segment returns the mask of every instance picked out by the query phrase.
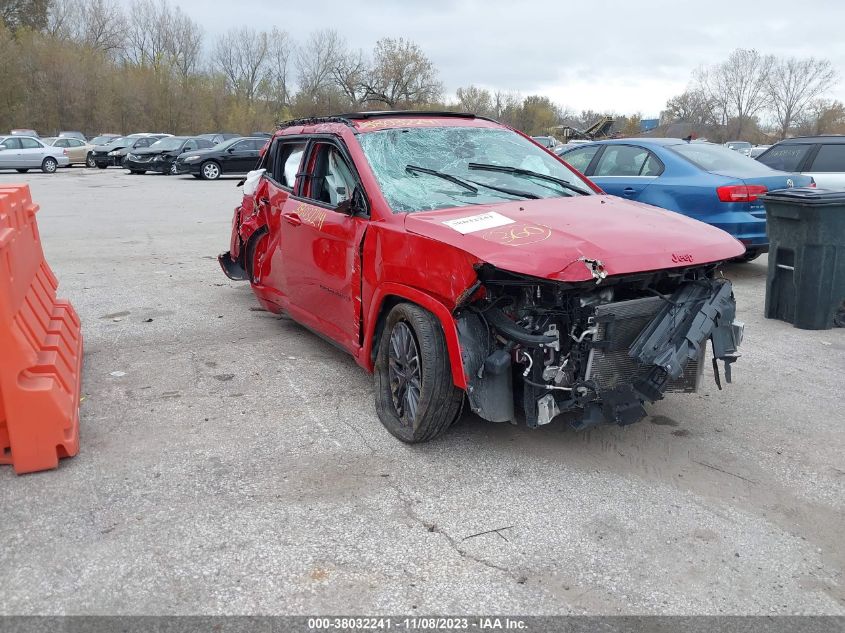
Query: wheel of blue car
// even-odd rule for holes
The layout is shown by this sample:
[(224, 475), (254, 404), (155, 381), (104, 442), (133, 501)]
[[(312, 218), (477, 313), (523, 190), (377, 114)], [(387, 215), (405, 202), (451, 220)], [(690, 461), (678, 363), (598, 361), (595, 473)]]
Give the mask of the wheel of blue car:
[(56, 172), (58, 164), (55, 158), (49, 156), (43, 159), (41, 168), (42, 172), (50, 174)]
[(380, 420), (389, 432), (404, 442), (412, 443), (428, 441), (443, 433), (458, 418), (464, 393), (454, 386), (445, 338), (439, 321), (433, 314), (412, 303), (400, 303), (391, 310), (387, 317), (380, 337), (374, 375), (376, 409)]

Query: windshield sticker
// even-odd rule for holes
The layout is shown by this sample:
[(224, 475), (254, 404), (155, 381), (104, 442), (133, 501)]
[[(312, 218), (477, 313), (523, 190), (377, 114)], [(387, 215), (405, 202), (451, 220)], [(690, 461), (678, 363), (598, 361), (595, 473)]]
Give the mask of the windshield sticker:
[(499, 227), (514, 223), (515, 221), (507, 217), (496, 212), (488, 212), (488, 213), (448, 220), (442, 223), (446, 225), (462, 234), (465, 234)]
[(546, 226), (538, 224), (522, 223), (518, 223), (513, 226), (509, 226), (488, 231), (482, 235), (482, 239), (488, 241), (510, 246), (520, 246), (537, 243), (546, 240), (551, 236), (552, 232), (550, 228)]

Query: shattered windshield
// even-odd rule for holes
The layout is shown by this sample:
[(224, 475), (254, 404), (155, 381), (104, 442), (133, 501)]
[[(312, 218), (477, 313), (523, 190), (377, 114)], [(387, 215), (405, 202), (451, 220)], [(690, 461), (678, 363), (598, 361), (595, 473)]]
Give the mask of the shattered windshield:
[(510, 130), (498, 128), (462, 127), (429, 127), (423, 128), (388, 129), (360, 134), (358, 139), (387, 201), (394, 213), (421, 211), (535, 198), (567, 197), (592, 193), (589, 185), (562, 163), (530, 141)]

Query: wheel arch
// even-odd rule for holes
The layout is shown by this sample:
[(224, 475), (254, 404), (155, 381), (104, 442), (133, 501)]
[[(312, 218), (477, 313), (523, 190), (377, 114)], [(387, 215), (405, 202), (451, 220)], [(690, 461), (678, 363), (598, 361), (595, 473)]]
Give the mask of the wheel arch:
[(467, 381), (463, 369), (463, 363), (456, 322), (450, 310), (442, 303), (428, 294), (415, 288), (395, 283), (385, 283), (376, 290), (371, 301), (366, 322), (366, 334), (361, 352), (364, 366), (371, 372), (374, 368), (377, 348), (387, 315), (395, 305), (405, 302), (414, 304), (432, 313), (441, 325), (448, 353), (453, 384), (460, 389), (466, 389)]

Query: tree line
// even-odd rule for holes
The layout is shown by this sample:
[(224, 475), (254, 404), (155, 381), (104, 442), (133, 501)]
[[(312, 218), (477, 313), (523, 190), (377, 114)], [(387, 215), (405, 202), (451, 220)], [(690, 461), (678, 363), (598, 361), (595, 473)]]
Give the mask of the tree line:
[[(605, 115), (614, 116), (616, 133), (628, 136), (639, 134), (641, 114), (620, 115), (615, 109), (575, 113), (543, 96), (489, 90), (469, 84), (458, 89), (454, 96), (446, 94), (435, 65), (418, 44), (403, 38), (382, 38), (368, 51), (352, 48), (336, 30), (316, 30), (300, 41), (284, 30), (237, 26), (212, 39), (207, 36), (200, 25), (169, 0), (136, 0), (126, 8), (111, 0), (0, 0), (0, 131), (16, 127), (34, 128), (45, 134), (72, 129), (94, 134), (101, 132), (161, 131), (184, 133), (225, 130), (244, 133), (272, 129), (277, 121), (349, 111), (387, 109), (448, 109), (469, 111), (496, 119), (531, 134), (557, 133), (561, 125), (583, 129)], [(724, 62), (697, 70), (687, 91), (669, 100), (660, 120), (687, 123), (714, 140), (743, 137), (783, 135), (810, 130), (814, 133), (845, 130), (845, 107), (823, 96), (838, 77), (827, 59), (779, 59), (739, 49)]]
[(755, 141), (771, 141), (802, 134), (845, 133), (845, 108), (841, 102), (825, 96), (841, 77), (828, 59), (785, 57), (763, 54), (753, 49), (735, 49), (725, 61), (695, 69), (688, 90), (668, 100), (663, 117), (665, 121), (688, 123), (717, 140), (741, 139)]

